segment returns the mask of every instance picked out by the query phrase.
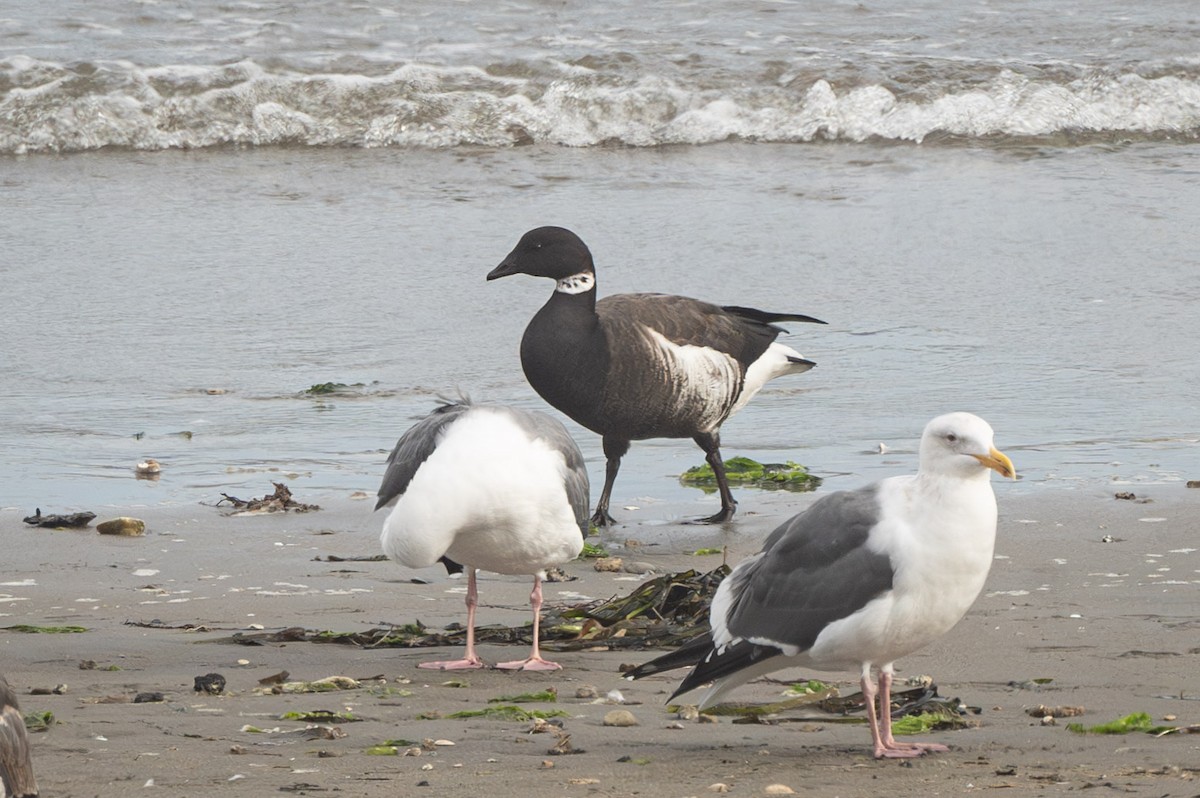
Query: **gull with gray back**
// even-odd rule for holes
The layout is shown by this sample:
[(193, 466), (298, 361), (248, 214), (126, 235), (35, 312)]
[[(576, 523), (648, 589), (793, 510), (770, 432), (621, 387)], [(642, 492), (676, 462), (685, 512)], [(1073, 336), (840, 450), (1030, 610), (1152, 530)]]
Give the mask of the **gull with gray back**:
[(477, 602), (477, 568), (509, 575), (534, 575), (530, 600), (533, 614), (532, 649), (528, 659), (497, 664), (503, 669), (554, 670), (561, 666), (541, 658), (539, 647), (539, 617), (543, 599), (541, 585), (548, 569), (578, 557), (588, 530), (589, 482), (581, 453), (562, 423), (544, 413), (499, 405), (474, 404), (465, 399), (441, 405), (403, 434), (391, 453), (375, 509), (391, 506), (381, 534), (382, 549), (390, 558), (407, 567), (422, 568), (441, 563), (452, 573), (468, 572), (466, 653), (462, 659), (423, 663), (419, 667), (439, 669), (482, 668), (484, 663), (475, 650), (474, 631)]
[[(947, 748), (933, 743), (898, 743), (892, 733), (890, 702), (895, 660), (917, 650), (945, 634), (963, 617), (982, 589), (992, 563), (998, 510), (989, 478), (992, 470), (1015, 479), (1012, 461), (994, 447), (992, 429), (984, 420), (967, 413), (951, 413), (931, 420), (922, 433), (917, 474), (892, 477), (860, 489), (829, 494), (775, 529), (758, 553), (740, 562), (718, 587), (710, 609), (710, 632), (626, 674), (634, 679), (684, 666), (694, 666), (670, 699), (711, 683), (699, 706), (709, 707), (732, 689), (762, 675), (792, 666), (824, 670), (859, 669), (876, 758), (910, 757)], [(872, 668), (878, 669), (878, 688), (872, 677)]]

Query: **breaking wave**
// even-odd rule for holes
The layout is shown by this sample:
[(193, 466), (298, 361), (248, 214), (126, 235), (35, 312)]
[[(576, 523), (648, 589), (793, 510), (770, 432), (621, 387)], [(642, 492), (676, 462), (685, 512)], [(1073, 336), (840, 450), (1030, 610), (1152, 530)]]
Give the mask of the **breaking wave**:
[(1020, 70), (1000, 67), (924, 83), (857, 80), (848, 75), (761, 75), (755, 80), (710, 81), (613, 71), (577, 63), (539, 61), (477, 68), (407, 64), (317, 73), (271, 68), (250, 60), (220, 65), (146, 67), (123, 61), (84, 62), (67, 65), (22, 56), (0, 59), (0, 154), (65, 153), (110, 148), (150, 150), (228, 146), (403, 147), (510, 146), (535, 143), (575, 147), (697, 145), (734, 139), (767, 142), (864, 141), (933, 142), (973, 140), (1049, 140), (1057, 143), (1103, 139), (1200, 139), (1200, 64), (1113, 74), (1107, 69)]

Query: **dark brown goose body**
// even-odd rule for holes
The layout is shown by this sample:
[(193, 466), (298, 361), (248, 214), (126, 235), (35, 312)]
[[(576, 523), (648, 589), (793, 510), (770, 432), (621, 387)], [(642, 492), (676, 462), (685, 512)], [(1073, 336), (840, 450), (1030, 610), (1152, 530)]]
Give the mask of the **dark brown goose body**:
[(719, 450), (719, 426), (756, 393), (767, 380), (781, 374), (805, 372), (815, 364), (774, 341), (784, 330), (773, 322), (786, 321), (822, 322), (800, 314), (779, 314), (733, 306), (723, 307), (691, 298), (661, 294), (619, 294), (597, 301), (593, 261), (584, 243), (568, 230), (550, 227), (530, 231), (487, 279), (522, 273), (556, 279), (557, 289), (528, 325), (521, 343), (521, 362), (529, 383), (545, 400), (583, 426), (601, 435), (607, 462), (605, 486), (592, 520), (601, 525), (612, 522), (607, 507), (620, 460), (633, 440), (663, 437), (693, 439), (704, 451), (716, 474), (722, 502), (721, 511), (705, 521), (722, 522), (732, 517), (736, 503), (729, 491)]

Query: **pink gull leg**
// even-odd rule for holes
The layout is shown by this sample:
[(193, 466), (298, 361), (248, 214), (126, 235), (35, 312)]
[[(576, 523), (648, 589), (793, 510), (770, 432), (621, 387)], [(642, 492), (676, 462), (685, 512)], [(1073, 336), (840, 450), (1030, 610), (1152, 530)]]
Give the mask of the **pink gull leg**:
[(467, 613), (467, 636), (465, 657), (459, 660), (426, 662), (420, 663), (418, 667), (424, 669), (446, 670), (477, 669), (484, 667), (483, 663), (476, 653), (474, 636), (475, 614), (477, 602), (476, 568), (470, 567), (468, 571), (468, 582), (466, 599)]
[[(890, 698), (886, 699), (889, 703), (882, 703), (891, 692), (884, 689), (877, 689), (871, 677), (870, 664), (864, 664), (861, 685), (873, 742), (873, 754), (876, 759), (885, 758), (910, 758), (920, 756), (922, 751), (896, 748), (894, 740), (890, 746), (887, 741), (891, 736), (890, 723)], [(878, 713), (875, 705), (877, 696), (880, 700)], [(886, 734), (882, 728), (883, 722), (887, 724)], [(882, 670), (879, 683), (884, 684)], [(888, 720), (882, 722), (879, 713)]]
[(497, 663), (497, 668), (512, 670), (545, 671), (552, 671), (561, 669), (562, 665), (543, 659), (540, 655), (539, 643), (540, 627), (540, 612), (543, 602), (540, 576), (534, 575), (534, 586), (530, 596), (530, 601), (533, 611), (532, 634), (533, 639), (531, 656), (526, 660)]
[(892, 751), (913, 752), (919, 755), (928, 752), (946, 752), (950, 750), (947, 746), (936, 743), (912, 742), (897, 742), (894, 738), (892, 732), (890, 705), (891, 688), (894, 677), (891, 667), (885, 667), (880, 670), (880, 704), (883, 714), (882, 719), (881, 738), (885, 748)]

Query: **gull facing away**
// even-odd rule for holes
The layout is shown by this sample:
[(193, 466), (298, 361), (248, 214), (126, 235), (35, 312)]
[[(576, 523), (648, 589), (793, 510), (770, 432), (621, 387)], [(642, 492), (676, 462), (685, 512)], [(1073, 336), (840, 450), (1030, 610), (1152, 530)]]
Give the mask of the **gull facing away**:
[(720, 306), (681, 296), (644, 293), (611, 295), (597, 302), (595, 268), (590, 250), (575, 233), (560, 227), (542, 227), (527, 232), (504, 260), (486, 276), (488, 281), (519, 273), (556, 280), (553, 295), (527, 325), (520, 347), (522, 367), (531, 386), (546, 401), (584, 427), (601, 435), (607, 476), (591, 522), (601, 527), (614, 522), (608, 511), (612, 488), (623, 457), (633, 440), (653, 438), (690, 438), (701, 447), (715, 475), (721, 500), (721, 511), (702, 521), (719, 524), (731, 519), (736, 509), (719, 449), (721, 424), (745, 404), (772, 378), (809, 370), (816, 364), (774, 340), (785, 331), (776, 321), (825, 323), (806, 315), (770, 312), (735, 306)]
[[(710, 609), (710, 632), (626, 674), (633, 679), (687, 665), (694, 667), (668, 700), (712, 682), (699, 707), (710, 706), (732, 689), (764, 674), (792, 666), (827, 671), (859, 668), (875, 758), (903, 758), (949, 749), (939, 744), (899, 742), (893, 737), (890, 706), (895, 660), (926, 646), (950, 630), (965, 614), (982, 589), (992, 563), (998, 511), (990, 480), (991, 470), (1015, 479), (1015, 470), (1009, 458), (993, 446), (993, 430), (982, 418), (962, 412), (935, 417), (925, 428), (920, 444), (917, 474), (888, 478), (860, 489), (826, 495), (773, 531), (758, 553), (740, 562), (718, 587)], [(872, 668), (878, 669), (878, 690), (872, 678)]]
[(589, 483), (582, 455), (562, 423), (544, 413), (497, 405), (474, 404), (465, 399), (443, 404), (408, 430), (391, 451), (375, 509), (393, 505), (381, 533), (382, 550), (392, 559), (412, 569), (442, 563), (450, 573), (468, 572), (466, 654), (459, 660), (421, 663), (419, 667), (446, 670), (484, 667), (474, 647), (475, 612), (478, 601), (476, 571), (480, 568), (502, 574), (533, 574), (534, 583), (530, 598), (533, 616), (531, 655), (524, 660), (496, 664), (501, 669), (556, 670), (562, 667), (541, 657), (539, 649), (541, 583), (547, 569), (578, 557), (588, 528)]
[(31, 755), (26, 729), (16, 696), (4, 677), (0, 674), (0, 795), (4, 798), (36, 798), (39, 793), (31, 762)]

